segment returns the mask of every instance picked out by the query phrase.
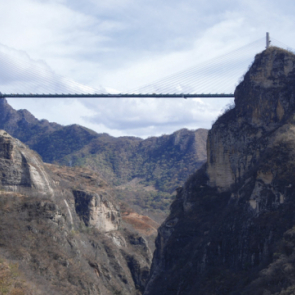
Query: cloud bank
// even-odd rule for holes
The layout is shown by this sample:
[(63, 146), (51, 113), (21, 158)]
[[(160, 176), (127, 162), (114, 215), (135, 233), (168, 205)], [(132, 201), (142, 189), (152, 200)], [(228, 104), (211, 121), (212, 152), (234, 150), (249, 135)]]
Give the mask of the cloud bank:
[[(220, 67), (223, 71), (205, 67), (191, 78), (193, 86), (177, 82), (171, 86), (171, 91), (223, 92), (232, 90), (253, 59), (255, 54), (263, 50), (265, 45), (263, 39), (267, 31), (282, 42), (276, 44), (287, 47), (295, 48), (295, 25), (293, 20), (295, 5), (292, 1), (284, 0), (278, 2), (273, 0), (249, 1), (186, 0), (180, 1), (112, 0), (106, 1), (84, 0), (11, 0), (0, 3), (1, 12), (0, 27), (1, 40), (0, 49), (0, 91), (10, 93), (20, 92), (86, 93), (116, 91), (122, 92), (135, 91), (164, 78), (197, 66), (210, 63), (214, 58), (221, 56), (256, 40), (261, 40), (250, 47), (235, 61), (228, 61)], [(144, 137), (169, 133), (184, 127), (192, 129), (201, 128), (210, 128), (212, 121), (231, 100), (203, 99), (146, 99), (142, 100), (134, 99), (105, 99), (25, 100), (9, 99), (14, 108), (26, 108), (39, 118), (43, 118), (63, 124), (77, 123), (101, 132), (107, 132), (115, 136), (132, 135)], [(202, 80), (202, 87), (206, 84), (206, 88), (201, 88), (198, 78)]]

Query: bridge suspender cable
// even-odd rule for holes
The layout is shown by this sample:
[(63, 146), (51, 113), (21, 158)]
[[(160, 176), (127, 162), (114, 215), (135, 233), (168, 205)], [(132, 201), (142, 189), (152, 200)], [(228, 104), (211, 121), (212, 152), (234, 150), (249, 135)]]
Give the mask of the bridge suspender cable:
[[(249, 65), (249, 56), (253, 58), (253, 54), (263, 44), (264, 38), (262, 38), (224, 55), (212, 59), (154, 82), (153, 83), (130, 91), (130, 93), (115, 93), (117, 94), (106, 93), (101, 89), (95, 89), (75, 82), (66, 78), (57, 76), (52, 73), (42, 73), (43, 68), (33, 67), (28, 67), (27, 62), (19, 58), (18, 62), (13, 60), (16, 73), (14, 90), (5, 90), (10, 88), (4, 82), (2, 91), (6, 93), (0, 93), (0, 98), (186, 98), (230, 98), (235, 96), (231, 92), (234, 87), (234, 83), (241, 74), (242, 70)], [(16, 78), (25, 71), (31, 78), (28, 83)], [(3, 70), (9, 70), (12, 65), (9, 58), (3, 58), (4, 62)], [(266, 34), (266, 50), (270, 45), (270, 36), (268, 32)], [(276, 40), (272, 39), (276, 44)], [(210, 93), (211, 91), (216, 93)]]

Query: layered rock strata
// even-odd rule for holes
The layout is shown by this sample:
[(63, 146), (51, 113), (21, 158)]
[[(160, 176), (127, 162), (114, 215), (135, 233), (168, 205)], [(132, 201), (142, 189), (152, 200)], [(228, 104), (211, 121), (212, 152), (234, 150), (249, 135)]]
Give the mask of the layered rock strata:
[(202, 168), (189, 178), (183, 187), (178, 189), (176, 200), (172, 203), (170, 215), (159, 229), (150, 277), (144, 295), (193, 294), (293, 294), (295, 286), (295, 229), (295, 101), (295, 54), (272, 46), (256, 56), (254, 62), (235, 92), (235, 106), (226, 111), (215, 123), (209, 133), (207, 144), (207, 162)]
[(52, 183), (45, 170), (41, 158), (34, 152), (27, 148), (24, 144), (10, 136), (6, 131), (0, 129), (0, 176), (1, 186), (7, 190), (18, 191), (23, 191), (28, 188), (38, 191), (39, 193), (53, 195)]
[[(38, 155), (18, 140), (12, 137), (4, 131), (0, 130), (0, 263), (19, 270), (10, 278), (11, 282), (15, 281), (18, 276), (27, 283), (13, 286), (6, 283), (5, 288), (12, 294), (34, 295), (45, 294), (80, 294), (90, 295), (109, 294), (130, 294), (137, 295), (142, 294), (149, 272), (151, 260), (151, 253), (146, 239), (130, 228), (124, 228), (121, 224), (121, 216), (118, 206), (108, 192), (109, 188), (105, 181), (98, 174), (82, 168), (76, 168), (64, 167), (43, 163)], [(0, 293), (4, 290), (2, 276), (0, 271)]]

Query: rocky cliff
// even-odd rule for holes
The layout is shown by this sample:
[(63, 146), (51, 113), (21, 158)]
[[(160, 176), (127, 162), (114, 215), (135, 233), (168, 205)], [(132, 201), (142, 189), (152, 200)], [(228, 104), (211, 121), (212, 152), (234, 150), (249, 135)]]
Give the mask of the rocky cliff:
[(26, 191), (27, 189), (38, 192), (39, 194), (48, 195), (53, 198), (53, 193), (52, 182), (46, 172), (39, 156), (34, 152), (30, 150), (22, 143), (18, 140), (13, 138), (4, 130), (0, 130), (0, 167), (1, 187), (6, 190), (15, 191)]
[(176, 200), (171, 204), (171, 213), (159, 229), (150, 277), (144, 295), (184, 294), (213, 294), (264, 294), (294, 294), (295, 286), (295, 121), (295, 55), (279, 48), (271, 47), (256, 56), (254, 62), (235, 91), (235, 106), (222, 115), (215, 123), (209, 133), (207, 144), (207, 162), (202, 168), (189, 178), (183, 187), (178, 189)]
[(12, 136), (27, 144), (30, 148), (39, 153), (44, 162), (59, 164), (66, 166), (82, 166), (98, 172), (109, 183), (118, 187), (113, 193), (130, 204), (138, 211), (142, 211), (150, 215), (154, 211), (153, 217), (163, 220), (176, 187), (182, 185), (187, 177), (203, 164), (206, 159), (206, 142), (208, 131), (204, 129), (193, 130), (181, 129), (170, 135), (166, 135), (144, 139), (133, 137), (113, 137), (107, 134), (99, 134), (82, 126), (77, 125), (63, 126), (43, 120), (38, 120), (26, 110), (15, 110), (7, 103), (6, 99), (0, 99), (0, 128), (6, 131)]
[(18, 140), (11, 137), (6, 131), (0, 130), (0, 294), (47, 294), (89, 294), (93, 295), (104, 294), (142, 294), (149, 271), (151, 260), (151, 254), (146, 239), (130, 227), (126, 228), (122, 224), (120, 211), (109, 192), (109, 187), (98, 174), (83, 168), (62, 167), (50, 164), (44, 164), (38, 155)]

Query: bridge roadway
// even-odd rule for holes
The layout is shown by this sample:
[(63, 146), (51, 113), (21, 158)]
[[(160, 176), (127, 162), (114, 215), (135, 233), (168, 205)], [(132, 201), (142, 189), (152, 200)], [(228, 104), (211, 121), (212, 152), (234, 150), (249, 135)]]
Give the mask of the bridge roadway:
[(180, 94), (159, 94), (155, 93), (149, 94), (127, 94), (129, 93), (121, 94), (123, 93), (117, 94), (96, 94), (98, 93), (92, 94), (2, 94), (0, 91), (0, 98), (185, 98), (183, 99), (190, 98), (223, 98), (234, 97), (234, 94), (223, 94), (225, 93), (217, 94), (186, 94), (188, 93)]

